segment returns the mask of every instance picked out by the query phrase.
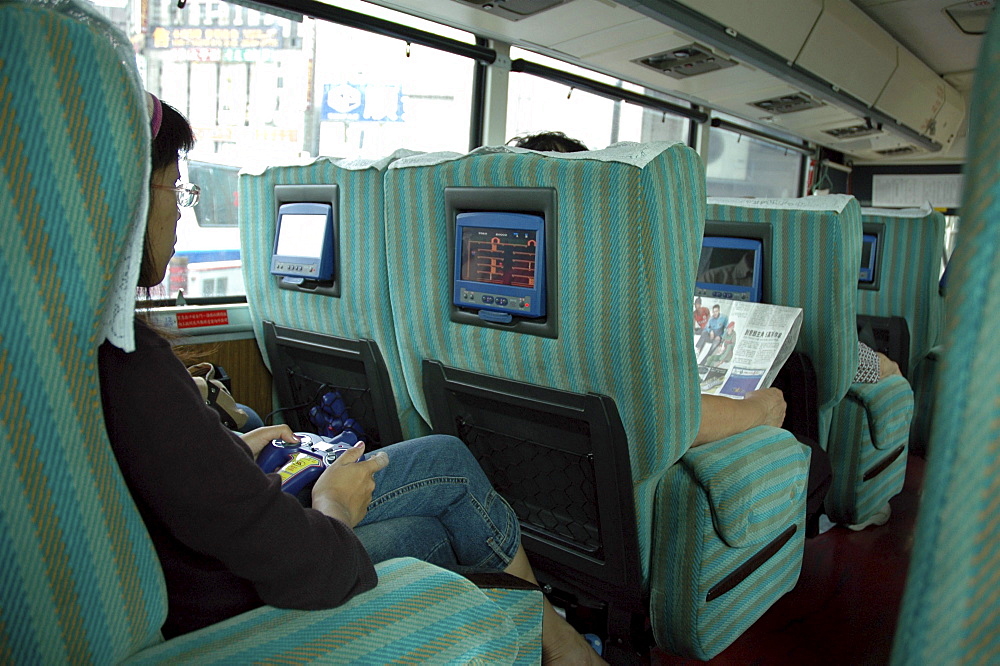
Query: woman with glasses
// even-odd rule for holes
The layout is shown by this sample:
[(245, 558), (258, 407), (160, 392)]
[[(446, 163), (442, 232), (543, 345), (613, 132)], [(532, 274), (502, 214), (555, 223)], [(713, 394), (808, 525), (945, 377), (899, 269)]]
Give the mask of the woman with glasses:
[[(536, 582), (522, 546), (517, 518), (510, 506), (495, 492), (473, 456), (459, 439), (439, 435), (394, 444), (361, 459), (365, 448), (361, 442), (324, 471), (312, 490), (312, 508), (303, 508), (293, 495), (282, 492), (277, 474), (264, 475), (253, 459), (272, 439), (297, 440), (287, 425), (264, 427), (239, 436), (225, 428), (215, 411), (204, 404), (183, 363), (174, 356), (169, 343), (140, 319), (135, 320), (135, 352), (127, 353), (107, 342), (99, 350), (101, 393), (108, 436), (117, 460), (154, 543), (164, 571), (168, 595), (168, 616), (162, 630), (167, 638), (195, 630), (265, 604), (305, 610), (335, 607), (378, 584), (373, 563), (406, 555), (444, 566), (503, 571), (532, 582)], [(138, 286), (150, 288), (162, 280), (173, 252), (180, 206), (196, 203), (197, 187), (179, 183), (178, 157), (195, 144), (191, 127), (175, 109), (151, 97), (152, 167), (146, 239)], [(545, 601), (542, 632), (543, 658), (548, 663), (603, 663), (585, 640)]]

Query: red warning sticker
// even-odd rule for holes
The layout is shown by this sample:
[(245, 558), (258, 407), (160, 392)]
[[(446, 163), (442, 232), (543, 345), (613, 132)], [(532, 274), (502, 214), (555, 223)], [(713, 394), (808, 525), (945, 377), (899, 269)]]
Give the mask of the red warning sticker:
[(178, 329), (182, 329), (209, 326), (226, 325), (229, 323), (227, 310), (223, 310), (180, 312), (176, 314), (177, 326)]

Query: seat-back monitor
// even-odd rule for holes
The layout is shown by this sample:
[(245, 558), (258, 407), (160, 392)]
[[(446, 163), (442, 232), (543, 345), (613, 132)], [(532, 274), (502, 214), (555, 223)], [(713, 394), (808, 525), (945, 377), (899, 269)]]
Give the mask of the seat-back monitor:
[(865, 233), (863, 236), (861, 265), (860, 264), (859, 282), (863, 284), (874, 284), (877, 265), (876, 260), (878, 255), (877, 251), (878, 237), (874, 234)]
[(326, 203), (287, 203), (279, 206), (270, 272), (290, 282), (301, 283), (307, 280), (320, 283), (333, 281), (334, 271), (333, 207)]
[(760, 302), (762, 297), (763, 267), (763, 242), (759, 239), (718, 236), (704, 236), (696, 280), (696, 296), (756, 302)]
[(545, 220), (539, 215), (509, 212), (466, 212), (456, 215), (454, 283), (453, 302), (458, 307), (477, 310), (481, 318), (497, 322), (510, 322), (514, 317), (539, 318), (546, 314)]

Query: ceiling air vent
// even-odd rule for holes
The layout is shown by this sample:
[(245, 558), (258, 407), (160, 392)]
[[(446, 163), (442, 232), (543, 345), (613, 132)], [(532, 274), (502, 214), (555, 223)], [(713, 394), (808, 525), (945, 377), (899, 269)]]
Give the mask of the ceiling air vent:
[(881, 126), (873, 125), (866, 123), (859, 124), (826, 130), (822, 131), (838, 139), (851, 139), (874, 135), (881, 133)]
[(879, 155), (891, 157), (905, 155), (919, 152), (915, 146), (904, 146), (890, 149), (878, 150), (874, 151)]
[(734, 66), (736, 63), (713, 53), (706, 48), (695, 44), (685, 46), (633, 60), (634, 62), (677, 79), (684, 79)]
[(511, 21), (516, 21), (529, 17), (558, 5), (565, 4), (571, 0), (454, 0), (461, 4), (475, 7)]
[(825, 106), (822, 101), (815, 99), (804, 93), (796, 93), (750, 103), (751, 105), (769, 113), (782, 114), (791, 113)]

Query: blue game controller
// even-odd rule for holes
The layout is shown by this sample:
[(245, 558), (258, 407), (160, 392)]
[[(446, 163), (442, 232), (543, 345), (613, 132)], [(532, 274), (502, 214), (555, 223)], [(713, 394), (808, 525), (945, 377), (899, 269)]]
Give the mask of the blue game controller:
[[(303, 490), (310, 487), (325, 469), (334, 463), (343, 452), (365, 439), (364, 428), (349, 415), (345, 401), (337, 391), (328, 391), (318, 400), (318, 404), (310, 409), (309, 420), (319, 430), (319, 434), (303, 432), (296, 432), (299, 442), (286, 442), (280, 439), (272, 440), (257, 457), (257, 464), (266, 473), (277, 472), (282, 480), (282, 490), (297, 496)], [(363, 456), (358, 460), (364, 460), (367, 456)]]
[[(286, 442), (280, 439), (272, 440), (257, 457), (257, 464), (266, 473), (276, 472), (281, 478), (281, 487), (283, 491), (295, 495), (315, 482), (325, 469), (334, 463), (344, 451), (351, 449), (360, 440), (355, 432), (345, 431), (333, 438), (310, 433), (296, 432), (299, 442)], [(363, 455), (360, 460), (367, 459)]]

